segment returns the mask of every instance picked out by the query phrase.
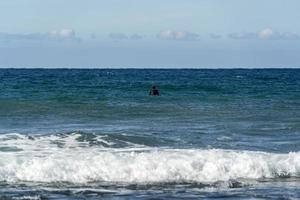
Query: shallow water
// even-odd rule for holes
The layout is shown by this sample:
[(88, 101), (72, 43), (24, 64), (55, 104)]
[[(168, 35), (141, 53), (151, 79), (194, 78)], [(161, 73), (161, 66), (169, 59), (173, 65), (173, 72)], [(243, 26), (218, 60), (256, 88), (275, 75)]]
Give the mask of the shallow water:
[[(300, 70), (132, 70), (29, 70), (1, 69), (0, 74), (0, 195), (2, 199), (180, 199), (300, 199), (300, 152)], [(147, 96), (152, 84), (156, 84), (162, 96), (156, 97)]]

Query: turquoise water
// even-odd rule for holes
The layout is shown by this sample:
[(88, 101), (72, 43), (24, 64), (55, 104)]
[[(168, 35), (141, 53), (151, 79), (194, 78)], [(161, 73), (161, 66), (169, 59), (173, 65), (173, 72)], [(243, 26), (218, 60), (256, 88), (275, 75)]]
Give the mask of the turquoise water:
[[(0, 196), (4, 198), (69, 199), (80, 198), (93, 199), (101, 198), (108, 199), (179, 199), (183, 198), (194, 199), (202, 198), (215, 199), (270, 199), (279, 198), (286, 199), (299, 198), (300, 150), (300, 70), (296, 69), (227, 70), (135, 69), (114, 70), (108, 69), (99, 70), (61, 69), (1, 69), (0, 77)], [(161, 95), (156, 98), (148, 95), (152, 85), (157, 85)]]

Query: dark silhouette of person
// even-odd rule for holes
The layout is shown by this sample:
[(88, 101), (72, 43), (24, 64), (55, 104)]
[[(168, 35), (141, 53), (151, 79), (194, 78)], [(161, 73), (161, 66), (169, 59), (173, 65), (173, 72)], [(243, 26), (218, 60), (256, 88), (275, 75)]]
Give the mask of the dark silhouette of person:
[(152, 86), (151, 91), (150, 89), (149, 95), (154, 96), (159, 96), (159, 92), (157, 88), (155, 87), (157, 86)]

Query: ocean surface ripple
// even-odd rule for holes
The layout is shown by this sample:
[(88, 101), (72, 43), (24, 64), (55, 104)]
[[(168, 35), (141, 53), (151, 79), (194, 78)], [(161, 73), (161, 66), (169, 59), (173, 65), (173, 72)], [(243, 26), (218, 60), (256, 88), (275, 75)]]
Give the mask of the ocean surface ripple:
[[(300, 199), (300, 70), (294, 69), (237, 69), (233, 70), (151, 69), (102, 70), (64, 69), (0, 69), (0, 199), (167, 199)], [(162, 95), (154, 97), (148, 95), (152, 85), (156, 85)]]

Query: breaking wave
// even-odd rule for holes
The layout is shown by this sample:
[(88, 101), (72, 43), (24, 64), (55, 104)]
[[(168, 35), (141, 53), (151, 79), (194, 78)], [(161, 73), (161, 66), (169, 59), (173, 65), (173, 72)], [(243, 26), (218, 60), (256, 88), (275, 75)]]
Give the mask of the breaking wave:
[[(22, 182), (26, 181), (50, 183), (55, 182), (64, 182), (85, 184), (91, 182), (104, 182), (135, 183), (147, 184), (150, 183), (186, 182), (205, 183), (243, 179), (253, 179), (287, 177), (296, 177), (300, 176), (300, 152), (293, 152), (286, 154), (279, 154), (262, 152), (213, 149), (175, 149), (148, 147), (144, 145), (130, 143), (129, 141), (119, 141), (105, 138), (105, 136), (89, 135), (74, 133), (75, 134), (42, 136), (28, 136), (20, 134), (10, 134), (0, 135), (0, 181), (11, 183)], [(114, 146), (116, 142), (128, 143), (120, 148)]]

